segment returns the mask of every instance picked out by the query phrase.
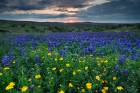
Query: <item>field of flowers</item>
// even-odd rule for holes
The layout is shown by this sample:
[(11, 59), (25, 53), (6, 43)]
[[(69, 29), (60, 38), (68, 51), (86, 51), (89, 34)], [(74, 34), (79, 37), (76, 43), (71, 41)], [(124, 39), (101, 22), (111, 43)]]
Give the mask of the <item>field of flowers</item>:
[(38, 34), (16, 34), (2, 35), (1, 33), (0, 40), (0, 93), (22, 93), (20, 92), (29, 93), (139, 93), (140, 91), (140, 37), (137, 33), (131, 32), (69, 32), (65, 33), (60, 33)]

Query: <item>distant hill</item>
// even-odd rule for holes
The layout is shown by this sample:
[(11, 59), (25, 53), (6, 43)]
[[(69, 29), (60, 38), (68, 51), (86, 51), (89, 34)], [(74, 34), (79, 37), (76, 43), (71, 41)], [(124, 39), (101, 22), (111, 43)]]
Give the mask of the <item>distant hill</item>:
[(122, 23), (124, 24), (119, 23), (121, 24), (115, 23), (95, 23), (87, 22), (71, 23), (66, 23), (50, 22), (40, 22), (24, 21), (14, 21), (0, 20), (0, 32), (67, 32), (71, 31), (75, 32), (82, 31), (106, 31), (113, 30), (117, 31), (118, 28), (118, 30), (120, 29), (125, 30), (129, 31), (127, 30), (132, 30), (139, 31), (140, 29), (140, 24), (136, 23), (137, 24), (132, 23), (134, 24), (126, 23), (127, 24)]

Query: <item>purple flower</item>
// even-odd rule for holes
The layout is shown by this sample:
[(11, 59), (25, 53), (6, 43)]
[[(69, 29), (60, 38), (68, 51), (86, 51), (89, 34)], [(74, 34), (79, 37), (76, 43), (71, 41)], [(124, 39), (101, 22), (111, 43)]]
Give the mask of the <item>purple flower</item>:
[(35, 55), (34, 60), (36, 60), (34, 61), (38, 63), (42, 60), (41, 59), (39, 55)]
[(52, 48), (48, 47), (48, 51), (51, 52), (52, 52)]
[(135, 60), (135, 62), (138, 58), (138, 55), (134, 54), (130, 57), (131, 60)]
[(6, 55), (2, 57), (2, 64), (7, 65), (8, 65), (10, 61), (10, 57)]
[(121, 65), (125, 63), (126, 60), (126, 56), (124, 55), (120, 55), (119, 60), (119, 64), (121, 64)]
[(126, 68), (123, 72), (123, 75), (128, 76), (129, 72)]
[(37, 45), (37, 43), (33, 38), (32, 40), (32, 48), (35, 49)]
[(60, 54), (63, 58), (65, 56), (66, 50), (60, 50)]
[(114, 70), (117, 71), (119, 70), (119, 65), (118, 64), (114, 66)]

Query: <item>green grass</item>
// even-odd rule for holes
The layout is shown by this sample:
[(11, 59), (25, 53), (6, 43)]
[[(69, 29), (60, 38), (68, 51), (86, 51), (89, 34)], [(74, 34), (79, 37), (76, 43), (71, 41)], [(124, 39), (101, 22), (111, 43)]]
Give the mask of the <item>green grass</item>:
[[(26, 56), (21, 56), (17, 48), (12, 45), (8, 44), (6, 40), (6, 37), (14, 37), (14, 35), (6, 34), (7, 35), (1, 34), (0, 45), (0, 57), (1, 57), (7, 53), (11, 47), (14, 47), (14, 53), (17, 57), (12, 61), (10, 65), (6, 66), (2, 65), (2, 63), (0, 63), (0, 73), (2, 73), (2, 75), (0, 75), (0, 93), (21, 93), (21, 89), (23, 86), (27, 86), (28, 88), (26, 92), (24, 93), (55, 93), (65, 91), (65, 93), (81, 93), (85, 91), (87, 93), (101, 93), (105, 86), (109, 88), (103, 93), (139, 93), (140, 89), (139, 90), (140, 84), (140, 59), (135, 62), (135, 61), (128, 59), (126, 60), (125, 64), (121, 65), (119, 71), (114, 71), (113, 68), (118, 62), (119, 60), (119, 53), (113, 53), (108, 49), (112, 47), (110, 46), (107, 47), (106, 50), (109, 53), (105, 56), (91, 55), (84, 55), (76, 54), (75, 51), (80, 51), (80, 49), (77, 45), (77, 44), (72, 43), (71, 48), (72, 50), (68, 52), (65, 56), (66, 57), (61, 57), (59, 53), (59, 50), (63, 48), (63, 46), (57, 48), (53, 50), (53, 52), (48, 51), (48, 45), (44, 43), (39, 43), (39, 44), (35, 50), (33, 50), (30, 43), (29, 43), (24, 47), (26, 51)], [(8, 85), (11, 82), (15, 82), (15, 86), (11, 89), (9, 90), (5, 90), (5, 89)], [(41, 59), (40, 63), (35, 62), (34, 58), (36, 55), (40, 55)], [(125, 68), (129, 70), (129, 75), (127, 76), (123, 75), (122, 72)], [(92, 83), (92, 88), (88, 89), (86, 85), (88, 83)], [(122, 85), (123, 89), (118, 91), (117, 87)], [(37, 79), (36, 80), (36, 75), (40, 75), (41, 77)], [(113, 80), (113, 77), (116, 77), (116, 80)], [(9, 69), (5, 69), (7, 66)], [(68, 84), (72, 84), (71, 86)], [(77, 47), (76, 49), (74, 48)]]

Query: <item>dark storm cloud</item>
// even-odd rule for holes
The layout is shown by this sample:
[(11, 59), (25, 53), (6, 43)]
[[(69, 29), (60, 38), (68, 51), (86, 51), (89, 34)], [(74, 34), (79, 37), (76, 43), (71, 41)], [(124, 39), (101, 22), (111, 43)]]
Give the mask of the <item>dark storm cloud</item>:
[(17, 9), (22, 10), (27, 10), (36, 9), (40, 9), (44, 8), (44, 7), (40, 0), (2, 0), (1, 5), (3, 5), (2, 9), (3, 8), (4, 10), (4, 7), (6, 12), (6, 9), (10, 9), (13, 10)]
[(90, 2), (94, 1), (92, 0), (1, 0), (0, 3), (1, 6), (0, 7), (3, 8), (7, 9), (8, 8), (22, 10), (28, 10), (37, 9), (41, 9), (52, 6), (61, 7), (70, 7), (81, 8), (87, 6), (91, 5), (90, 4)]
[(32, 18), (36, 21), (35, 19), (42, 19), (40, 20), (46, 19), (53, 20), (55, 21), (56, 19), (61, 21), (63, 19), (67, 20), (68, 19), (72, 21), (72, 18), (74, 18), (73, 20), (85, 21), (106, 20), (135, 20), (140, 21), (140, 0), (1, 0), (0, 3), (0, 19), (23, 19), (27, 20)]
[(112, 14), (116, 13), (127, 14), (140, 14), (140, 0), (122, 0), (124, 1), (120, 0), (111, 0), (113, 1), (100, 5), (96, 6), (93, 8), (89, 9), (89, 13), (92, 11), (96, 11), (95, 15), (96, 13), (96, 15), (105, 14)]
[(0, 9), (7, 8), (6, 4), (6, 0), (1, 0), (0, 3)]
[(99, 5), (110, 1), (108, 0), (4, 0), (6, 1), (2, 2), (4, 6), (0, 9), (0, 12), (1, 10), (3, 15), (3, 13), (10, 14), (34, 14), (32, 13), (37, 14), (51, 14), (53, 15), (58, 14), (56, 15), (61, 14), (72, 15), (84, 10), (86, 10), (91, 7), (94, 6)]
[(80, 11), (85, 10), (93, 6), (94, 5), (105, 3), (105, 2), (109, 0), (2, 0), (0, 4), (1, 6), (0, 5), (0, 10), (1, 14), (8, 14), (6, 15), (15, 14), (44, 14), (61, 15), (63, 14), (68, 15), (73, 15), (79, 12)]
[(124, 20), (122, 21), (128, 21), (130, 20), (135, 21), (133, 20), (138, 21), (140, 22), (140, 0), (111, 0), (113, 1), (109, 2), (99, 5), (92, 7), (86, 11), (82, 12), (79, 14), (80, 18), (83, 18), (85, 20), (92, 20), (90, 19), (97, 20), (113, 20), (120, 21)]

